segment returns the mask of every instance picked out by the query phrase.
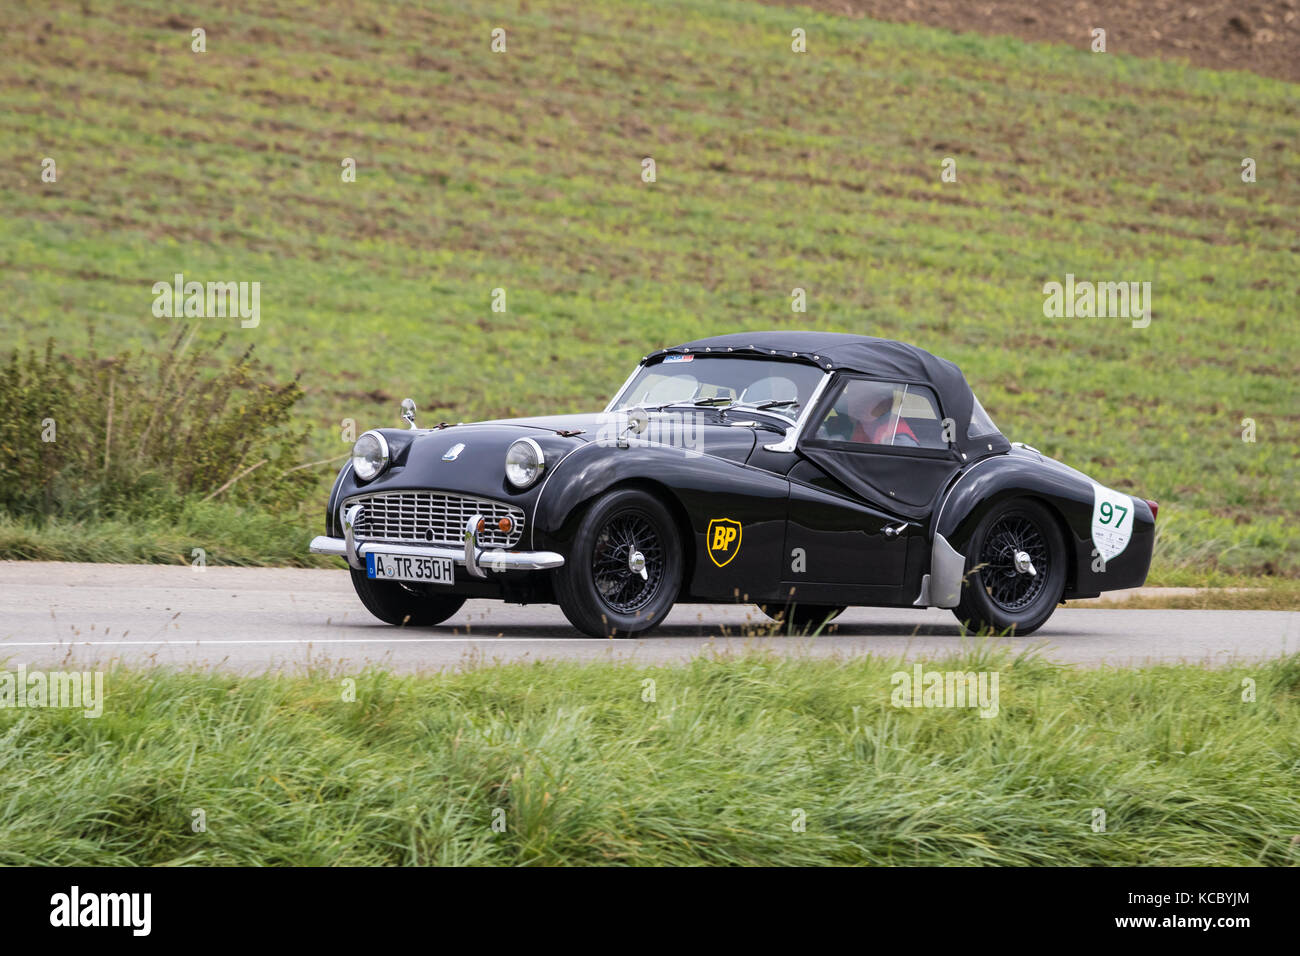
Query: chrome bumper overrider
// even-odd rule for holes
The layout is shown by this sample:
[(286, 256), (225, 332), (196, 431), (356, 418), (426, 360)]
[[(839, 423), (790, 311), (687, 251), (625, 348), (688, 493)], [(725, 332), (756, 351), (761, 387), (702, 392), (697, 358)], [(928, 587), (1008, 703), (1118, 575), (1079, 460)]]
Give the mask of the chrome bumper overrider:
[(344, 538), (317, 535), (310, 543), (309, 552), (344, 557), (353, 568), (365, 568), (365, 555), (370, 551), (398, 555), (447, 559), (465, 567), (470, 576), (485, 579), (487, 570), (498, 572), (517, 570), (542, 570), (560, 567), (565, 563), (563, 556), (555, 552), (486, 550), (478, 547), (477, 528), (482, 516), (474, 515), (467, 521), (464, 534), (465, 546), (463, 550), (441, 546), (372, 542), (357, 539), (352, 528), (362, 505), (352, 505), (344, 516)]

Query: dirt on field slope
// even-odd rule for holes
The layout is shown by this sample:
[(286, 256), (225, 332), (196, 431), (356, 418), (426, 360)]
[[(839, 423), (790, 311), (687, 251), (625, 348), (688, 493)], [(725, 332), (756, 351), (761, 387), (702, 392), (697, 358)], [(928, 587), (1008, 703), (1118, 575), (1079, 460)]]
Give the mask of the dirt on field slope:
[(804, 6), (830, 13), (895, 22), (919, 23), (964, 32), (1012, 36), (1031, 41), (1058, 43), (1091, 49), (1093, 28), (1106, 30), (1106, 52), (1185, 60), (1197, 66), (1221, 70), (1245, 70), (1293, 82), (1300, 82), (1300, 0), (1264, 0), (1260, 2), (1198, 2), (1194, 0), (1115, 0), (1089, 3), (1084, 0), (800, 0), (796, 3), (763, 0), (780, 6)]

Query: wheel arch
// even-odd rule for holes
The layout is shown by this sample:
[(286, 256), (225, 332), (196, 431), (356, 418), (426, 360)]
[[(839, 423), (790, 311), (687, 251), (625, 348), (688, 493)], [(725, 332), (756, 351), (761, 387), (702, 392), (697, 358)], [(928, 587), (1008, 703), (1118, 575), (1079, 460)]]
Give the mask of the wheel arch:
[(693, 579), (695, 568), (695, 551), (688, 513), (683, 503), (670, 487), (662, 482), (643, 476), (629, 476), (617, 480), (612, 484), (600, 488), (568, 510), (554, 536), (557, 541), (571, 541), (576, 533), (576, 529), (590, 508), (603, 496), (622, 490), (641, 490), (659, 500), (668, 510), (679, 537), (679, 544), (683, 559), (683, 586), (685, 591)]
[[(779, 562), (771, 559), (784, 543), (786, 513), (791, 484), (786, 476), (717, 455), (683, 453), (681, 449), (653, 446), (627, 449), (604, 447), (578, 450), (558, 465), (540, 494), (532, 523), (534, 548), (568, 553), (577, 527), (576, 516), (603, 493), (618, 487), (640, 487), (652, 494), (669, 509), (680, 538), (684, 575), (681, 599), (720, 600), (739, 591), (751, 594), (770, 594), (779, 586)], [(733, 519), (742, 524), (749, 548), (739, 552), (740, 560), (714, 569), (709, 563), (705, 531), (713, 519)]]
[(959, 477), (943, 499), (932, 533), (935, 538), (941, 535), (953, 549), (964, 555), (977, 526), (991, 510), (1009, 500), (1022, 498), (1036, 502), (1047, 510), (1055, 522), (1066, 545), (1066, 594), (1078, 589), (1081, 554), (1091, 545), (1090, 524), (1093, 494), (1091, 485), (1084, 475), (1057, 463), (1038, 462), (1009, 455), (983, 461)]
[[(676, 450), (651, 448), (625, 449), (605, 448), (594, 444), (578, 450), (560, 462), (539, 491), (532, 520), (535, 547), (543, 547), (543, 539), (550, 543), (562, 543), (573, 530), (575, 519), (599, 496), (618, 487), (643, 487), (670, 504), (685, 546), (691, 542), (690, 510), (678, 489), (726, 486), (727, 478), (719, 469), (734, 469), (737, 475), (754, 475), (760, 473), (740, 463), (705, 455), (689, 457)], [(784, 477), (773, 475), (769, 478), (785, 487), (788, 483)]]

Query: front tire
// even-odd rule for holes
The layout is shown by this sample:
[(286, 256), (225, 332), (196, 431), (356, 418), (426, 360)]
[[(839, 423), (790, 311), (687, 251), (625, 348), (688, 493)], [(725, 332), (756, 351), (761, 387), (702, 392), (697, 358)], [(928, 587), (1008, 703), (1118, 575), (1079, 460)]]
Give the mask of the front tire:
[(958, 619), (974, 630), (1012, 631), (1020, 636), (1032, 633), (1046, 622), (1061, 599), (1067, 574), (1067, 558), (1064, 538), (1053, 515), (1039, 502), (1024, 498), (1010, 500), (995, 507), (981, 520), (969, 544), (961, 599), (954, 612)]
[(374, 616), (388, 624), (398, 626), (433, 626), (441, 623), (456, 613), (465, 602), (466, 598), (438, 592), (433, 585), (373, 580), (367, 577), (365, 570), (349, 568), (354, 589), (364, 605)]
[(602, 496), (588, 510), (579, 523), (566, 563), (554, 572), (555, 592), (563, 613), (575, 628), (592, 637), (628, 637), (645, 632), (661, 623), (672, 608), (680, 589), (684, 564), (678, 532), (670, 512), (658, 498), (638, 489), (621, 489)]

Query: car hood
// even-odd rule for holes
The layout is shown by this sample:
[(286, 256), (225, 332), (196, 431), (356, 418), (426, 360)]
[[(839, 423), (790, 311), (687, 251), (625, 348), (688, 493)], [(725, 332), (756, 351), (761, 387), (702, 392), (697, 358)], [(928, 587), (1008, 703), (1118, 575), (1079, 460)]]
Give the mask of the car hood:
[[(485, 421), (425, 429), (378, 429), (389, 444), (390, 466), (377, 479), (362, 483), (346, 468), (336, 500), (356, 494), (419, 489), (440, 489), (525, 504), (537, 493), (542, 481), (520, 492), (505, 480), (504, 459), (510, 444), (522, 437), (532, 438), (542, 448), (548, 473), (576, 449), (598, 442), (611, 454), (635, 454), (637, 449), (673, 449), (689, 455), (702, 454), (744, 463), (757, 443), (755, 427), (721, 422), (715, 411), (649, 413), (649, 425), (642, 435), (629, 436), (630, 449), (617, 448), (617, 442), (628, 421), (623, 413), (601, 413)], [(778, 432), (763, 431), (779, 441)]]
[[(731, 422), (719, 415), (716, 410), (669, 409), (661, 411), (647, 410), (648, 426), (640, 435), (626, 435), (631, 447), (639, 446), (676, 448), (688, 453), (699, 453), (739, 462), (747, 460), (756, 443), (755, 428), (744, 424), (745, 416), (733, 414)], [(625, 412), (612, 412), (498, 420), (457, 428), (510, 426), (524, 430), (523, 434), (538, 439), (532, 432), (577, 434), (572, 436), (585, 443), (596, 442), (614, 447), (626, 430), (628, 421)], [(773, 440), (779, 440), (780, 433), (772, 431)]]

